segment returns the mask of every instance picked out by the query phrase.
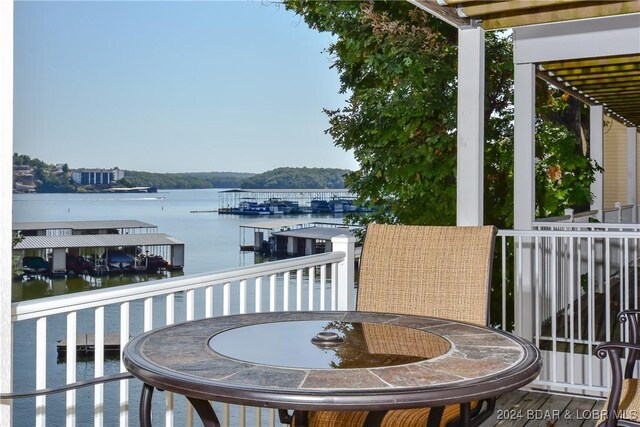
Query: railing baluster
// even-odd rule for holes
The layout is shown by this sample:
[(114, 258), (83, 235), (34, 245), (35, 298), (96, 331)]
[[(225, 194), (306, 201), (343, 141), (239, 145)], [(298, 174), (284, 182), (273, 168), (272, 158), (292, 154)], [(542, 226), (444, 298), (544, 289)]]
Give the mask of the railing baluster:
[[(36, 389), (42, 389), (46, 388), (46, 375), (47, 371), (46, 366), (46, 354), (47, 330), (46, 332), (47, 321), (47, 317), (42, 317), (36, 320)], [(46, 396), (42, 395), (36, 397), (36, 426), (43, 427), (46, 425)]]
[(289, 294), (290, 276), (290, 272), (288, 271), (284, 273), (283, 282), (283, 310), (285, 311), (289, 310)]
[[(594, 251), (593, 238), (589, 237), (587, 240), (587, 260), (588, 265), (587, 270), (587, 289), (588, 295), (587, 302), (588, 306), (587, 325), (588, 334), (587, 341), (588, 341), (587, 354), (589, 356), (593, 356), (593, 342), (595, 339), (595, 330), (594, 313), (595, 307), (594, 303), (595, 293), (593, 277), (594, 268), (593, 267), (593, 261)], [(587, 360), (588, 383), (589, 387), (593, 385), (593, 357), (588, 357)]]
[(308, 270), (308, 310), (314, 310), (314, 296), (315, 276), (315, 268), (313, 267), (309, 267)]
[(214, 313), (213, 298), (213, 286), (207, 286), (205, 289), (205, 316), (208, 317), (213, 317)]
[(196, 319), (195, 318), (195, 290), (191, 289), (193, 290), (188, 290), (186, 293), (186, 319), (187, 321)]
[(262, 312), (262, 277), (256, 277), (255, 279), (254, 302), (255, 300), (254, 311), (257, 313)]
[(322, 310), (326, 310), (326, 284), (327, 280), (326, 275), (327, 268), (326, 264), (324, 264), (320, 266), (320, 284), (319, 288), (320, 296), (320, 305), (319, 309)]
[[(76, 372), (77, 367), (76, 363), (77, 355), (76, 348), (77, 344), (76, 340), (77, 334), (77, 315), (75, 311), (67, 314), (67, 328), (66, 339), (67, 343), (66, 354), (66, 381), (68, 385), (75, 382), (77, 377)], [(70, 390), (66, 392), (66, 423), (67, 427), (73, 427), (76, 423), (76, 390)]]
[[(94, 376), (97, 378), (104, 376), (104, 347), (105, 343), (104, 336), (104, 306), (96, 308), (95, 313), (94, 342)], [(94, 426), (102, 426), (104, 422), (104, 384), (96, 384), (94, 387)]]
[[(130, 306), (129, 302), (120, 303), (120, 372), (126, 372), (122, 356), (125, 344), (128, 342), (130, 333)], [(120, 407), (119, 416), (119, 423), (120, 427), (127, 427), (129, 424), (129, 393), (128, 388), (129, 384), (129, 380), (121, 380), (119, 386), (119, 392), (120, 396), (119, 403)]]
[(230, 282), (226, 282), (223, 286), (223, 315), (229, 315), (231, 311), (231, 291), (230, 293), (231, 284)]
[(297, 269), (296, 272), (296, 310), (301, 312), (302, 308), (302, 300), (303, 286), (302, 288), (303, 280), (303, 270), (301, 269)]
[(246, 425), (246, 407), (242, 405), (237, 405), (238, 411), (238, 423), (239, 423), (238, 427), (245, 427)]
[(277, 276), (276, 274), (272, 274), (271, 276), (270, 274), (269, 293), (269, 311), (272, 312), (276, 311), (276, 282)]
[(574, 298), (576, 293), (578, 298), (580, 297), (580, 287), (578, 282), (577, 292), (575, 292), (575, 254), (575, 240), (570, 237), (569, 254), (569, 279), (568, 288), (570, 306), (567, 311), (569, 311), (569, 332), (568, 330), (570, 348), (569, 349), (570, 358), (569, 375), (569, 382), (573, 385), (575, 382), (575, 370), (571, 368), (574, 366), (575, 338), (575, 333), (574, 329), (575, 325), (575, 305)]
[(144, 332), (150, 331), (153, 327), (153, 298), (149, 297), (144, 300)]
[(331, 310), (337, 310), (337, 283), (338, 267), (338, 263), (332, 263), (331, 266)]
[(240, 281), (239, 300), (239, 312), (240, 314), (244, 314), (246, 313), (247, 301), (247, 282), (246, 280), (242, 280)]
[[(171, 392), (165, 392), (165, 426), (173, 426), (174, 422), (174, 394)], [(171, 293), (166, 296), (165, 305), (165, 311), (166, 325), (174, 324), (175, 320), (175, 293)]]

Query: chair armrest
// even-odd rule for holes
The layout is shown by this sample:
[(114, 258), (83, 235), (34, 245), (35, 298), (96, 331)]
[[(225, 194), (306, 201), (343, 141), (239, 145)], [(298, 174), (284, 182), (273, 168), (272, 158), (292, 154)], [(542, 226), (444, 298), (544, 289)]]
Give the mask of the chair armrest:
[[(620, 323), (624, 323), (629, 319), (632, 323), (637, 324), (638, 315), (640, 315), (640, 309), (626, 309), (628, 310), (623, 310), (618, 313), (617, 318)], [(632, 315), (634, 316), (629, 316)]]
[(612, 372), (612, 382), (606, 412), (608, 414), (615, 414), (618, 409), (620, 403), (623, 379), (622, 372), (622, 365), (621, 356), (626, 348), (629, 350), (629, 357), (626, 364), (625, 374), (625, 378), (630, 378), (632, 373), (635, 360), (640, 352), (640, 344), (621, 342), (607, 342), (597, 346), (595, 351), (598, 358), (603, 359), (609, 355)]

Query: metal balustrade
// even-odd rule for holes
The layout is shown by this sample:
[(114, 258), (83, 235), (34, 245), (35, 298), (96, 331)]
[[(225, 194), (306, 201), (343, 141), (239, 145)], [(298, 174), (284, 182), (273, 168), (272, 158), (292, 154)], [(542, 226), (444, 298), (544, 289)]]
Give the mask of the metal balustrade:
[[(598, 396), (607, 391), (610, 380), (608, 365), (596, 358), (594, 352), (595, 345), (608, 340), (624, 338), (624, 331), (614, 318), (621, 309), (638, 307), (638, 283), (637, 276), (639, 227), (635, 224), (564, 223), (552, 225), (552, 229), (528, 231), (500, 230), (496, 247), (500, 248), (502, 271), (499, 285), (494, 280), (494, 289), (503, 299), (503, 315), (499, 325), (531, 340), (542, 350), (544, 358), (543, 371), (535, 385), (550, 391), (570, 392)], [(514, 273), (511, 277), (504, 270), (512, 259), (514, 264)], [(507, 318), (507, 307), (513, 302), (513, 318)], [(537, 224), (540, 228), (549, 227), (549, 223)]]
[[(95, 353), (91, 361), (94, 377), (98, 378), (115, 373), (106, 371), (104, 348), (106, 332), (118, 331), (121, 343), (126, 343), (130, 337), (157, 327), (172, 324), (178, 321), (248, 312), (295, 310), (343, 310), (353, 308), (353, 287), (354, 239), (342, 236), (333, 239), (333, 252), (261, 264), (218, 272), (147, 282), (143, 285), (129, 285), (21, 302), (12, 304), (12, 321), (14, 325), (14, 339), (17, 333), (28, 335), (27, 328), (34, 327), (35, 365), (35, 391), (63, 385), (47, 383), (47, 361), (56, 353), (55, 340), (50, 331), (64, 325), (67, 346), (66, 359), (66, 384), (77, 384), (78, 360), (75, 350), (77, 333), (93, 333), (95, 340)], [(129, 417), (130, 407), (135, 414), (140, 390), (138, 382), (124, 379), (118, 385), (119, 400), (116, 408), (106, 408), (105, 403), (105, 383), (93, 385), (93, 424), (97, 426), (118, 424), (122, 426), (135, 425), (138, 417)], [(169, 392), (165, 397), (160, 396), (154, 403), (155, 413), (163, 413), (164, 425), (192, 425), (193, 415), (184, 398), (176, 398)], [(233, 407), (221, 405), (220, 412), (227, 425), (245, 425), (249, 420), (255, 425), (274, 425), (276, 417), (273, 411)], [(56, 410), (67, 412), (64, 421), (68, 426), (78, 425), (79, 391), (73, 389), (65, 392), (64, 407)], [(35, 397), (35, 410), (32, 420), (20, 419), (27, 425), (45, 426), (47, 422), (47, 408), (49, 396), (43, 394)], [(126, 372), (121, 361), (117, 371)], [(105, 422), (105, 413), (110, 411), (109, 420)], [(15, 378), (19, 378), (20, 373), (14, 371)]]
[[(493, 288), (494, 325), (531, 339), (542, 351), (545, 358), (543, 372), (533, 388), (597, 396), (606, 391), (610, 380), (608, 365), (595, 357), (593, 349), (601, 341), (623, 337), (625, 331), (618, 327), (615, 316), (621, 309), (638, 307), (637, 259), (640, 225), (631, 224), (571, 223), (545, 223), (535, 224), (539, 230), (527, 231), (500, 230), (496, 242)], [(47, 383), (47, 363), (55, 352), (55, 339), (64, 337), (73, 349), (78, 332), (94, 334), (98, 349), (104, 342), (106, 333), (118, 332), (122, 343), (144, 331), (185, 320), (249, 312), (289, 310), (328, 310), (354, 308), (354, 239), (336, 238), (331, 252), (211, 273), (156, 281), (23, 302), (13, 304), (14, 338), (32, 336), (36, 354), (32, 361), (14, 360), (14, 376), (23, 366), (36, 371), (33, 388), (42, 389), (65, 385)], [(63, 422), (70, 426), (79, 424), (89, 412), (95, 425), (136, 425), (140, 383), (136, 380), (123, 380), (116, 383), (92, 385), (89, 402), (84, 391), (68, 390), (58, 396), (37, 396), (25, 425), (44, 425), (54, 405), (56, 412), (66, 412)], [(153, 399), (154, 422), (158, 425), (191, 425), (194, 417), (184, 397), (158, 392)], [(224, 426), (278, 426), (276, 414), (270, 410), (215, 404)], [(99, 349), (91, 361), (91, 377), (125, 372), (120, 362), (105, 363), (105, 354)], [(69, 351), (66, 360), (66, 383), (87, 380), (79, 374), (81, 364), (74, 351)], [(106, 397), (119, 395), (115, 408), (108, 407)]]

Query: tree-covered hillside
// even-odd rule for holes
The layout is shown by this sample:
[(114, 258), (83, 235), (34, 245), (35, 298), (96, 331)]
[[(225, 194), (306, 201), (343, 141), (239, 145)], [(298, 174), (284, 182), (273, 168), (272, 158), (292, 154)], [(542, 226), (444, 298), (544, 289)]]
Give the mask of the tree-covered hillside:
[(344, 176), (351, 171), (343, 169), (321, 168), (295, 168), (283, 167), (252, 176), (243, 181), (241, 188), (264, 189), (321, 189), (325, 188), (340, 189), (344, 188)]
[[(125, 170), (125, 177), (116, 182), (115, 187), (154, 187), (158, 189), (194, 189), (217, 188), (272, 188), (277, 189), (290, 188), (298, 189), (307, 188), (344, 188), (344, 175), (350, 171), (341, 169), (321, 168), (279, 168), (259, 174), (239, 172), (196, 172), (174, 173), (155, 173), (140, 171)], [(38, 159), (14, 153), (14, 170), (21, 167), (28, 166), (26, 174), (32, 176), (33, 186), (37, 192), (88, 192), (103, 191), (108, 189), (108, 185), (97, 187), (89, 185), (78, 185), (71, 180), (72, 170), (66, 165), (50, 165)], [(18, 181), (18, 175), (14, 173), (14, 180)]]
[(252, 177), (254, 174), (250, 173), (228, 172), (208, 172), (186, 173), (154, 173), (138, 171), (133, 171), (125, 170), (125, 178), (119, 181), (119, 186), (142, 186), (155, 187), (159, 189), (191, 189), (214, 188), (237, 188), (241, 186), (245, 179)]

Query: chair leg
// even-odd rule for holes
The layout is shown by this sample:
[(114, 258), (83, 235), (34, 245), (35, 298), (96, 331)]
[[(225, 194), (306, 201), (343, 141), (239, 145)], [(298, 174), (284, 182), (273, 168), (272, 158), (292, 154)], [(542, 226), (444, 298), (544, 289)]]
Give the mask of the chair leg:
[(496, 399), (494, 398), (479, 401), (478, 405), (473, 409), (470, 408), (470, 403), (461, 404), (461, 415), (447, 423), (447, 427), (478, 426), (484, 422), (494, 412)]
[(215, 412), (208, 401), (204, 400), (187, 397), (187, 398), (196, 411), (199, 416), (205, 427), (220, 427), (220, 424)]
[(307, 427), (308, 425), (309, 419), (308, 415), (309, 415), (307, 411), (294, 411), (293, 415), (295, 426), (296, 427)]
[(444, 407), (432, 407), (430, 409), (427, 421), (427, 426), (425, 427), (439, 427), (444, 411)]
[(278, 413), (279, 419), (281, 424), (286, 424), (291, 425), (293, 421), (293, 414), (290, 414), (287, 410), (283, 409), (278, 409)]
[(367, 415), (364, 422), (363, 427), (379, 427), (381, 424), (387, 412), (388, 411), (370, 411)]
[(151, 427), (151, 408), (153, 391), (153, 387), (144, 383), (141, 392), (139, 415), (139, 422), (142, 427)]

